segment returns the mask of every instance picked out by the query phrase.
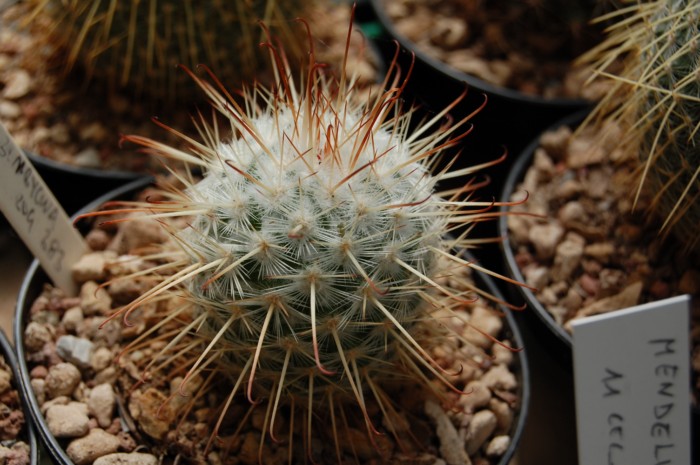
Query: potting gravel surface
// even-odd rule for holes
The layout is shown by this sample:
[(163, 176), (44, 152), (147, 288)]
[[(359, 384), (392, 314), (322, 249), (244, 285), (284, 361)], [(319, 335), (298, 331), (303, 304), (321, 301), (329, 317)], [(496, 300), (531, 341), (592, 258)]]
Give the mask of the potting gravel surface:
[(693, 297), (691, 330), (694, 403), (698, 402), (700, 389), (700, 257), (684, 249), (672, 236), (665, 240), (659, 233), (661, 222), (647, 211), (651, 194), (643, 192), (635, 207), (634, 196), (637, 189), (636, 151), (616, 148), (622, 129), (610, 123), (601, 135), (589, 130), (573, 133), (571, 128), (564, 126), (544, 134), (521, 183), (516, 187), (511, 200), (523, 199), (528, 192), (528, 201), (511, 211), (535, 213), (539, 218), (524, 216), (508, 216), (511, 243), (516, 261), (527, 283), (537, 289), (536, 296), (559, 325), (570, 333), (570, 322), (575, 319), (621, 309), (678, 295), (689, 294)]
[[(76, 465), (122, 463), (157, 464), (183, 460), (187, 463), (218, 464), (257, 464), (262, 453), (262, 464), (288, 463), (288, 440), (283, 432), (278, 443), (268, 440), (260, 453), (258, 446), (265, 424), (265, 408), (251, 409), (251, 404), (242, 397), (229, 410), (213, 448), (205, 455), (204, 450), (218, 415), (217, 407), (223, 405), (231, 387), (226, 379), (189, 407), (192, 396), (174, 395), (168, 404), (163, 402), (180, 387), (181, 376), (168, 380), (156, 378), (140, 385), (142, 363), (152, 359), (165, 344), (162, 339), (122, 355), (118, 364), (114, 360), (126, 343), (163, 318), (176, 302), (168, 301), (146, 305), (129, 318), (136, 325), (126, 328), (120, 320), (98, 329), (112, 311), (140, 294), (150, 285), (148, 281), (124, 280), (101, 286), (108, 279), (123, 276), (147, 265), (128, 252), (151, 242), (168, 239), (158, 222), (123, 222), (119, 228), (93, 228), (86, 237), (93, 251), (73, 267), (73, 275), (81, 286), (79, 297), (69, 297), (48, 285), (32, 305), (23, 335), (32, 384), (47, 425)], [(441, 405), (409, 382), (386, 391), (395, 404), (391, 420), (403, 442), (399, 445), (383, 420), (378, 404), (370, 396), (365, 399), (372, 420), (385, 434), (374, 437), (377, 449), (368, 441), (363, 421), (348, 414), (347, 425), (340, 428), (338, 441), (343, 463), (433, 465), (437, 463), (486, 465), (496, 463), (509, 447), (520, 404), (519, 378), (513, 370), (516, 354), (471, 328), (471, 324), (494, 337), (503, 331), (503, 318), (480, 299), (455, 316), (447, 312), (435, 315), (464, 338), (462, 342), (451, 339), (434, 347), (431, 354), (445, 370), (458, 374), (449, 378), (464, 395), (445, 391), (447, 405)], [(316, 420), (311, 447), (315, 463), (337, 463), (335, 444), (329, 428), (318, 426), (321, 420)], [(302, 439), (295, 434), (294, 461), (304, 462)], [(277, 419), (283, 431), (288, 421), (281, 409)], [(140, 196), (157, 199), (149, 189)], [(193, 391), (202, 380), (192, 380)]]
[[(513, 89), (526, 94), (548, 98), (595, 99), (598, 93), (596, 86), (581, 86), (589, 74), (585, 68), (574, 66), (574, 59), (601, 40), (600, 30), (586, 23), (601, 12), (596, 12), (590, 2), (528, 2), (465, 0), (377, 0), (391, 20), (396, 31), (416, 45), (421, 52), (455, 70), (475, 77), (497, 86)], [(579, 8), (568, 22), (563, 18), (568, 9), (573, 10)]]
[(27, 441), (27, 429), (23, 408), (11, 367), (7, 365), (6, 360), (0, 354), (0, 464), (9, 465), (30, 465), (30, 447)]

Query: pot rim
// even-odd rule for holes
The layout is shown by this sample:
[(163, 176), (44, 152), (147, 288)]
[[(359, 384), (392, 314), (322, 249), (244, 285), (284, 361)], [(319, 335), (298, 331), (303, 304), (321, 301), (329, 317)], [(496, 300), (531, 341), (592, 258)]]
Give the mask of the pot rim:
[(392, 38), (396, 39), (403, 48), (412, 52), (420, 60), (452, 80), (465, 83), (471, 88), (480, 90), (492, 95), (527, 104), (542, 107), (556, 107), (564, 109), (568, 107), (585, 107), (591, 105), (591, 101), (580, 98), (547, 98), (537, 95), (527, 94), (507, 87), (499, 86), (458, 70), (434, 58), (417, 47), (415, 43), (396, 30), (393, 22), (386, 13), (383, 6), (383, 0), (365, 0), (370, 3), (380, 23)]
[(40, 155), (32, 151), (24, 149), (23, 151), (34, 165), (38, 168), (51, 171), (62, 172), (77, 176), (85, 176), (98, 179), (109, 180), (122, 181), (126, 182), (150, 176), (145, 173), (133, 172), (122, 170), (93, 168), (74, 165), (57, 161)]
[[(17, 371), (16, 378), (34, 425), (52, 458), (60, 465), (74, 465), (58, 441), (48, 430), (45, 418), (41, 413), (39, 405), (31, 387), (23, 340), (26, 314), (32, 303), (29, 299), (37, 290), (42, 283), (50, 281), (35, 258), (27, 270), (18, 294), (13, 325), (16, 348)], [(519, 398), (518, 409), (514, 411), (515, 417), (511, 430), (511, 440), (508, 449), (498, 461), (498, 465), (507, 465), (515, 454), (526, 425), (529, 410), (531, 393), (529, 365), (524, 340), (510, 309), (502, 305), (497, 305), (504, 316), (507, 326), (503, 330), (512, 341), (513, 346), (521, 349), (514, 354), (518, 360), (514, 370), (519, 379), (518, 394)], [(73, 216), (94, 210), (107, 201), (117, 198), (144, 188), (152, 184), (154, 178), (141, 178), (135, 180), (101, 196), (91, 202)], [(477, 270), (472, 270), (472, 278), (482, 284), (496, 298), (504, 301), (503, 295), (491, 277)], [(464, 250), (463, 254), (469, 262), (474, 260), (469, 251)]]
[[(50, 281), (35, 258), (27, 270), (18, 293), (13, 324), (16, 351), (18, 374), (17, 378), (19, 387), (25, 400), (34, 425), (51, 457), (63, 465), (72, 465), (73, 463), (55, 437), (49, 431), (31, 386), (23, 341), (24, 319), (25, 312), (32, 304), (27, 299), (32, 292), (41, 283)], [(153, 183), (153, 178), (143, 176), (99, 197), (88, 204), (73, 216), (86, 212), (94, 210), (107, 201), (136, 189), (144, 188)]]
[[(531, 164), (534, 154), (540, 143), (540, 138), (542, 133), (558, 129), (563, 126), (577, 126), (589, 113), (591, 109), (586, 109), (564, 117), (556, 122), (534, 138), (516, 158), (503, 186), (500, 196), (501, 200), (508, 201), (514, 192), (517, 185), (523, 178), (527, 169)], [(535, 314), (538, 318), (555, 337), (559, 345), (563, 346), (567, 351), (571, 351), (573, 347), (573, 338), (562, 326), (557, 323), (552, 315), (542, 304), (532, 290), (518, 285), (518, 290), (525, 299), (527, 306), (535, 310)], [(525, 279), (516, 261), (511, 242), (507, 215), (501, 215), (498, 220), (498, 233), (501, 238), (500, 246), (505, 263), (507, 272), (516, 281), (524, 283)], [(508, 207), (499, 207), (502, 212), (508, 211)]]

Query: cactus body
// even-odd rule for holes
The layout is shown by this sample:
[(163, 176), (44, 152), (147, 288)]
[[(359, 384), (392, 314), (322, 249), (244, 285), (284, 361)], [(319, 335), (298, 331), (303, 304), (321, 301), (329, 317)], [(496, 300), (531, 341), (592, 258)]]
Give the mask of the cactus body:
[[(146, 343), (161, 326), (177, 336), (142, 370), (150, 376), (170, 363), (187, 372), (183, 387), (205, 371), (232, 382), (232, 394), (245, 393), (249, 400), (267, 402), (266, 422), (271, 436), (279, 409), (303, 405), (310, 435), (311, 422), (327, 404), (333, 417), (334, 403), (353, 398), (369, 431), (374, 431), (363, 399), (370, 395), (383, 405), (382, 383), (397, 379), (421, 380), (437, 393), (431, 379), (451, 386), (445, 372), (429, 354), (429, 346), (449, 337), (433, 314), (438, 310), (455, 316), (474, 287), (451, 276), (455, 268), (474, 266), (456, 253), (470, 243), (465, 233), (451, 239), (445, 236), (452, 230), (486, 218), (494, 203), (471, 201), (474, 187), (469, 183), (446, 199), (436, 193), (436, 185), (445, 173), (430, 173), (438, 157), (461, 138), (460, 132), (470, 117), (442, 126), (449, 108), (409, 133), (410, 114), (399, 111), (401, 84), (361, 101), (353, 82), (330, 77), (312, 60), (300, 87), (291, 80), (280, 50), (273, 48), (278, 81), (271, 91), (259, 86), (246, 93), (242, 103), (232, 98), (220, 83), (190, 75), (206, 93), (218, 113), (230, 124), (231, 134), (224, 137), (220, 123), (198, 122), (203, 141), (186, 138), (187, 151), (136, 135), (124, 137), (155, 154), (201, 168), (205, 176), (199, 182), (180, 175), (184, 188), (168, 189), (162, 202), (125, 202), (128, 211), (144, 214), (130, 220), (186, 218), (186, 228), (163, 221), (177, 247), (169, 244), (146, 259), (159, 262), (149, 273), (155, 284), (150, 290), (112, 315), (127, 318), (141, 305), (171, 296), (185, 302), (132, 344), (134, 348)], [(471, 174), (476, 168), (449, 173), (449, 178)]]
[(47, 15), (50, 21), (47, 29), (36, 31), (40, 34), (45, 33), (50, 44), (66, 52), (65, 62), (68, 69), (81, 65), (89, 76), (105, 81), (113, 88), (126, 88), (136, 95), (158, 101), (196, 95), (196, 88), (177, 69), (178, 64), (193, 67), (203, 62), (220, 76), (247, 82), (270, 70), (268, 63), (258, 49), (258, 43), (265, 39), (258, 22), (263, 21), (286, 43), (288, 56), (301, 53), (303, 37), (292, 23), (312, 2), (264, 0), (247, 1), (243, 0), (198, 2), (193, 0), (130, 0), (126, 1), (86, 0), (57, 1), (53, 0), (30, 0), (32, 15)]
[(638, 149), (640, 161), (637, 200), (644, 190), (651, 196), (651, 213), (662, 220), (661, 233), (666, 235), (672, 232), (690, 250), (700, 247), (700, 134), (698, 123), (700, 119), (700, 44), (700, 3), (683, 0), (657, 0), (638, 4), (620, 10), (618, 23), (612, 26), (607, 40), (582, 59), (592, 61), (602, 76), (613, 81), (612, 90), (596, 107), (588, 121), (603, 121), (608, 117), (623, 122), (627, 135), (623, 141), (624, 145)]
[(419, 276), (434, 276), (441, 236), (446, 223), (432, 194), (433, 182), (424, 167), (410, 162), (411, 150), (385, 129), (374, 131), (372, 147), (356, 148), (362, 120), (352, 113), (338, 121), (331, 108), (319, 108), (314, 118), (312, 132), (331, 127), (335, 130), (305, 144), (303, 140), (284, 141), (279, 134), (294, 135), (296, 123), (309, 117), (307, 108), (285, 109), (271, 107), (251, 122), (259, 131), (261, 148), (251, 136), (218, 146), (223, 165), (207, 167), (208, 176), (185, 193), (197, 203), (215, 205), (207, 215), (198, 215), (192, 226), (178, 235), (179, 241), (188, 244), (190, 261), (211, 268), (189, 281), (188, 292), (198, 304), (198, 311), (206, 313), (207, 326), (212, 338), (230, 321), (230, 326), (223, 335), (227, 358), (235, 366), (244, 366), (252, 348), (261, 345), (256, 376), (258, 380), (278, 378), (288, 354), (293, 355), (286, 372), (290, 380), (299, 380), (300, 386), (289, 382), (287, 389), (307, 390), (306, 374), (317, 366), (325, 376), (320, 377), (317, 387), (329, 382), (350, 389), (348, 376), (343, 376), (342, 351), (352, 353), (353, 363), (376, 370), (383, 368), (389, 318), (393, 318), (408, 331), (426, 312), (418, 291), (425, 284)]

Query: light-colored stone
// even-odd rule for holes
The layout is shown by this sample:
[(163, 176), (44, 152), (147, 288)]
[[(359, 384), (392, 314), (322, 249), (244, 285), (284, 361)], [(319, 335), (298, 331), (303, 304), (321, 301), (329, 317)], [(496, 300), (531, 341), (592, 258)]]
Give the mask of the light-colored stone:
[(565, 227), (570, 227), (573, 225), (580, 224), (586, 220), (586, 212), (580, 201), (570, 201), (563, 205), (558, 212), (558, 218)]
[(49, 398), (54, 398), (60, 396), (65, 396), (70, 397), (75, 389), (81, 381), (81, 376), (80, 372), (76, 366), (67, 362), (62, 362), (50, 367), (46, 380), (46, 392)]
[(535, 249), (537, 257), (543, 260), (547, 260), (553, 257), (555, 251), (564, 234), (564, 229), (558, 223), (550, 222), (551, 223), (534, 225), (530, 228), (529, 235), (530, 241)]
[(98, 347), (93, 353), (90, 362), (91, 366), (95, 372), (99, 372), (103, 370), (109, 366), (113, 362), (114, 358), (111, 351), (106, 347)]
[(561, 159), (566, 150), (572, 135), (572, 129), (565, 125), (562, 125), (555, 130), (543, 132), (540, 138), (540, 147), (546, 150), (549, 156), (556, 159)]
[(591, 140), (578, 137), (570, 140), (568, 153), (568, 166), (574, 169), (582, 168), (590, 165), (597, 164), (603, 161), (606, 155), (605, 151)]
[(59, 438), (73, 438), (85, 436), (89, 430), (89, 419), (84, 404), (72, 402), (66, 405), (52, 405), (46, 412), (46, 420), (48, 428), (53, 435)]
[(26, 70), (18, 68), (16, 69), (10, 70), (5, 80), (5, 86), (2, 92), (3, 97), (10, 100), (17, 100), (27, 95), (31, 91), (32, 85), (32, 79), (30, 74)]
[(36, 398), (38, 404), (41, 405), (45, 402), (46, 398), (45, 379), (32, 378), (30, 382), (31, 387), (33, 393)]
[(84, 320), (83, 312), (81, 306), (75, 306), (65, 311), (61, 321), (62, 324), (65, 329), (70, 332), (75, 332), (79, 326)]
[(109, 247), (110, 250), (114, 250), (119, 254), (125, 254), (140, 247), (156, 243), (162, 243), (168, 239), (168, 235), (163, 227), (157, 220), (143, 220), (127, 221), (122, 224)]
[(21, 114), (21, 107), (17, 103), (5, 100), (1, 100), (0, 103), (0, 116), (4, 118), (11, 119), (18, 118)]
[(110, 312), (112, 300), (107, 291), (101, 287), (94, 281), (86, 281), (81, 287), (80, 293), (81, 305), (85, 316), (100, 315), (105, 315)]
[(75, 155), (74, 160), (75, 164), (82, 167), (89, 168), (100, 168), (102, 164), (99, 153), (97, 149), (93, 147), (87, 147)]
[(567, 238), (556, 247), (553, 271), (554, 276), (559, 280), (568, 280), (578, 268), (584, 252), (584, 244), (578, 241)]
[(629, 285), (617, 294), (597, 301), (581, 309), (576, 317), (584, 317), (621, 309), (633, 306), (638, 304), (643, 286), (643, 282), (639, 281)]
[(56, 350), (59, 356), (65, 360), (75, 365), (80, 368), (86, 368), (90, 366), (90, 361), (94, 348), (94, 344), (87, 339), (81, 338), (71, 335), (62, 335), (57, 341), (56, 346)]
[(495, 365), (484, 374), (481, 379), (481, 382), (493, 390), (500, 390), (511, 391), (516, 389), (518, 385), (515, 375), (504, 365)]
[(28, 350), (33, 352), (41, 350), (45, 344), (52, 341), (53, 337), (52, 333), (46, 325), (31, 321), (27, 325), (24, 332), (24, 342), (25, 346)]
[(610, 242), (597, 242), (585, 246), (584, 250), (584, 254), (593, 258), (601, 261), (605, 261), (614, 253), (615, 249), (614, 244)]
[(537, 289), (541, 289), (545, 287), (548, 283), (549, 275), (549, 271), (548, 267), (542, 266), (529, 266), (522, 270), (525, 280), (528, 285), (533, 287)]
[(511, 439), (510, 436), (504, 435), (500, 435), (494, 437), (489, 443), (486, 448), (486, 454), (488, 457), (495, 458), (503, 456), (507, 451), (511, 443)]
[(105, 428), (109, 427), (111, 423), (116, 402), (116, 399), (114, 391), (111, 385), (106, 383), (95, 386), (90, 392), (87, 402), (89, 413), (95, 417), (100, 427)]
[(141, 427), (145, 433), (155, 439), (161, 439), (165, 437), (176, 417), (176, 413), (167, 402), (166, 396), (160, 391), (150, 388), (143, 392), (139, 391), (134, 391), (131, 396), (128, 408), (130, 413), (134, 419), (139, 422)]
[(488, 387), (478, 380), (473, 380), (468, 383), (463, 390), (464, 395), (460, 396), (458, 403), (461, 408), (467, 413), (473, 412), (482, 407), (487, 406), (491, 398), (491, 392)]
[(91, 464), (100, 457), (117, 452), (121, 441), (115, 436), (110, 434), (99, 428), (93, 428), (87, 436), (73, 440), (66, 448), (66, 453), (75, 465), (87, 465)]
[(439, 449), (442, 457), (448, 465), (471, 465), (471, 460), (464, 447), (464, 441), (461, 439), (457, 430), (448, 416), (438, 403), (430, 399), (425, 402), (425, 412), (433, 421), (440, 444)]
[(545, 180), (550, 179), (555, 172), (555, 166), (552, 160), (544, 149), (540, 148), (537, 148), (534, 153), (533, 166), (539, 173), (539, 180)]
[(116, 453), (105, 455), (96, 459), (92, 465), (157, 465), (158, 461), (157, 457), (151, 454), (136, 452), (130, 453)]
[(489, 409), (495, 414), (497, 421), (497, 431), (503, 433), (510, 432), (514, 418), (514, 412), (508, 403), (494, 397), (492, 397), (489, 403)]
[(466, 446), (466, 450), (469, 455), (474, 455), (484, 444), (494, 431), (497, 425), (497, 420), (495, 414), (489, 410), (482, 410), (474, 414), (467, 429)]
[(101, 252), (93, 252), (82, 255), (80, 259), (71, 267), (72, 277), (79, 283), (83, 283), (90, 280), (97, 281), (105, 279), (106, 275), (106, 266), (107, 260), (116, 256), (113, 252)]
[(465, 339), (479, 347), (486, 349), (490, 348), (493, 343), (493, 338), (497, 336), (503, 327), (503, 319), (492, 310), (484, 306), (479, 305), (475, 305), (472, 309), (471, 317), (469, 326), (465, 329), (464, 334)]

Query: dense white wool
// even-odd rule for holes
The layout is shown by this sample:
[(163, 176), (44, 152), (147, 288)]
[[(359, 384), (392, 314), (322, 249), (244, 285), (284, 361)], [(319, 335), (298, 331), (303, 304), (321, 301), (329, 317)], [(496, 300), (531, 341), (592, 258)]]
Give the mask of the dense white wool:
[[(308, 108), (302, 100), (298, 107), (281, 106), (245, 121), (250, 130), (216, 147), (217, 158), (208, 165), (205, 178), (187, 190), (188, 197), (209, 210), (178, 235), (194, 263), (218, 263), (192, 279), (189, 289), (202, 312), (211, 313), (207, 323), (215, 333), (234, 315), (239, 315), (222, 337), (229, 358), (245, 363), (265, 327), (258, 376), (264, 377), (266, 368), (277, 374), (291, 339), (300, 355), (295, 369), (306, 370), (315, 365), (343, 376), (339, 351), (353, 352), (355, 359), (366, 365), (386, 349), (387, 334), (396, 324), (386, 325), (388, 311), (405, 330), (426, 316), (422, 291), (431, 285), (422, 277), (433, 275), (438, 253), (430, 247), (438, 247), (447, 222), (441, 199), (432, 195), (435, 181), (421, 161), (413, 161), (414, 150), (404, 139), (403, 127), (388, 126), (371, 128), (368, 114), (343, 102), (342, 109), (329, 104), (311, 106), (312, 116), (306, 119)], [(343, 346), (339, 349), (331, 336), (336, 329)], [(265, 321), (271, 311), (275, 317)]]

